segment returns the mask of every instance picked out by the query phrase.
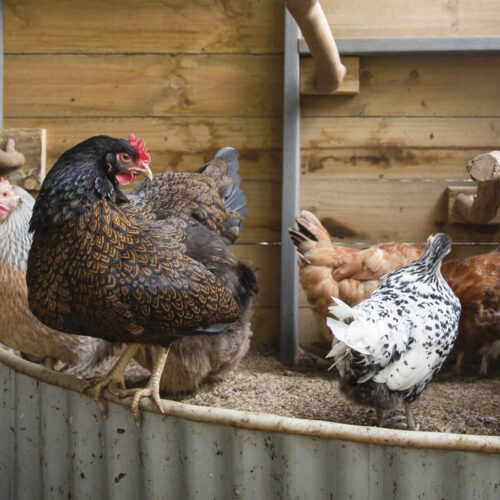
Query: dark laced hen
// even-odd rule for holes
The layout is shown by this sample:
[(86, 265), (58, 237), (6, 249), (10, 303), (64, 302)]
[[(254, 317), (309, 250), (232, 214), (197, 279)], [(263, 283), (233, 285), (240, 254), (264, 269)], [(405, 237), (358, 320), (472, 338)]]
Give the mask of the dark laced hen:
[(377, 425), (383, 425), (383, 411), (392, 409), (401, 404), (405, 403), (407, 424), (410, 429), (417, 430), (409, 404), (416, 400), (441, 367), (452, 348), (457, 335), (461, 308), (459, 301), (441, 275), (440, 268), (443, 257), (451, 250), (451, 239), (444, 233), (429, 237), (424, 254), (414, 262), (381, 278), (379, 287), (368, 298), (351, 308), (338, 299), (333, 299), (336, 304), (329, 308), (329, 312), (338, 319), (328, 318), (327, 323), (334, 337), (333, 346), (329, 354), (341, 375), (341, 390), (350, 398), (359, 403), (374, 407), (377, 412)]
[[(152, 396), (161, 410), (158, 385), (171, 342), (179, 337), (203, 334), (217, 334), (238, 321), (248, 294), (258, 292), (253, 269), (230, 254), (229, 245), (237, 238), (246, 210), (246, 196), (239, 187), (237, 152), (232, 148), (221, 149), (212, 161), (195, 173), (168, 173), (152, 176), (149, 166), (150, 158), (143, 143), (133, 136), (127, 141), (106, 136), (97, 136), (86, 140), (64, 153), (47, 175), (35, 204), (31, 225), (34, 236), (28, 262), (27, 279), (30, 309), (47, 326), (73, 334), (83, 334), (129, 345), (109, 375), (85, 385), (95, 385), (95, 397), (100, 410), (106, 413), (100, 394), (107, 385), (114, 391), (116, 384), (124, 388), (123, 371), (142, 343), (158, 345), (150, 380), (145, 388), (118, 392), (122, 396), (134, 392), (132, 411), (137, 421), (140, 396)], [(131, 195), (125, 195), (118, 185), (133, 181), (138, 174), (148, 177)]]

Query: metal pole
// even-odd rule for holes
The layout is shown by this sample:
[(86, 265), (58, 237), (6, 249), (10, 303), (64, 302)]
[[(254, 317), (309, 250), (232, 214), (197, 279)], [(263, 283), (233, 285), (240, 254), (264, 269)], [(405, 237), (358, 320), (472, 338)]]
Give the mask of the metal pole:
[(3, 0), (0, 0), (0, 129), (3, 128), (3, 83), (4, 75), (3, 77), (4, 65), (4, 23), (3, 4)]
[(298, 277), (295, 248), (292, 244), (288, 232), (288, 228), (294, 226), (294, 219), (299, 207), (300, 145), (300, 104), (299, 79), (298, 26), (289, 12), (285, 10), (284, 74), (283, 144), (282, 193), (281, 272), (280, 331), (280, 359), (284, 364), (293, 365), (298, 345)]

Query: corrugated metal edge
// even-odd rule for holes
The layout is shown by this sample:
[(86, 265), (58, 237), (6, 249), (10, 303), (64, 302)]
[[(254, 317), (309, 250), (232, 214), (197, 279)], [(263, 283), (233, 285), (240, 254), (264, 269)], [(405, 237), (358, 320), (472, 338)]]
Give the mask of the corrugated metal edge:
[[(486, 453), (500, 453), (500, 437), (453, 434), (429, 432), (415, 432), (373, 427), (368, 427), (313, 420), (305, 420), (260, 413), (191, 405), (168, 400), (162, 400), (164, 414), (192, 421), (221, 424), (244, 429), (306, 436), (318, 438), (335, 439), (364, 443), (400, 447), (468, 451)], [(14, 370), (43, 382), (78, 392), (82, 382), (75, 377), (54, 372), (43, 367), (20, 358), (0, 347), (0, 362)], [(130, 405), (130, 399), (119, 399), (106, 392), (104, 398), (109, 402), (125, 406)], [(160, 413), (154, 404), (147, 399), (142, 399), (140, 406), (141, 410)]]

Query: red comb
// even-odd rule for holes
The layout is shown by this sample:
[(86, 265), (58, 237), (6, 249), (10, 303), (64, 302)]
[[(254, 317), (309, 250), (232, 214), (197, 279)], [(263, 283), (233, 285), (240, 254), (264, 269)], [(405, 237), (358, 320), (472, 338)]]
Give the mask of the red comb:
[(10, 184), (8, 180), (7, 180), (2, 177), (0, 177), (0, 184), (6, 183), (4, 184)]
[(128, 140), (129, 144), (136, 149), (139, 154), (139, 157), (142, 162), (149, 165), (151, 158), (148, 152), (144, 139), (138, 139), (134, 134), (130, 134)]

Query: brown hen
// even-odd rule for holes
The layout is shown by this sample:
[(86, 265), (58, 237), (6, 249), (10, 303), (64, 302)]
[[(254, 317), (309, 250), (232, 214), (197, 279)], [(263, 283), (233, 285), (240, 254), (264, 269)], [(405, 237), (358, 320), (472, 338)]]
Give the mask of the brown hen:
[[(100, 394), (104, 387), (124, 386), (123, 370), (143, 344), (156, 346), (151, 379), (145, 388), (118, 392), (122, 396), (133, 392), (132, 411), (138, 423), (138, 404), (142, 396), (152, 397), (160, 409), (159, 383), (171, 345), (175, 340), (198, 335), (219, 335), (237, 324), (247, 306), (246, 297), (256, 293), (256, 278), (251, 266), (233, 257), (229, 247), (239, 233), (241, 222), (247, 211), (245, 194), (239, 187), (237, 152), (231, 148), (221, 149), (212, 161), (195, 173), (166, 173), (153, 177), (149, 166), (150, 158), (143, 143), (132, 136), (127, 141), (106, 136), (98, 136), (86, 140), (64, 153), (47, 175), (34, 208), (31, 227), (35, 234), (29, 256), (27, 278), (30, 308), (46, 325), (74, 334), (86, 333), (91, 336), (129, 345), (108, 376), (94, 381), (96, 403), (105, 414)], [(118, 186), (132, 181), (138, 173), (149, 178), (128, 196)]]
[[(360, 250), (333, 244), (329, 234), (315, 215), (303, 209), (296, 218), (298, 229), (290, 228), (289, 233), (293, 243), (297, 247), (300, 282), (310, 305), (320, 318), (321, 332), (327, 342), (331, 342), (331, 333), (324, 325), (324, 319), (327, 315), (332, 295), (352, 306), (367, 298), (379, 286), (379, 279), (385, 274), (400, 268), (419, 258), (423, 253), (423, 248), (403, 243), (385, 243)], [(498, 249), (488, 254), (462, 259), (452, 259), (443, 263), (441, 273), (461, 302), (462, 308), (459, 334), (454, 350), (457, 355), (457, 363), (453, 370), (460, 372), (465, 352), (472, 349), (482, 355), (480, 374), (486, 374), (488, 362), (500, 356), (500, 251)]]

